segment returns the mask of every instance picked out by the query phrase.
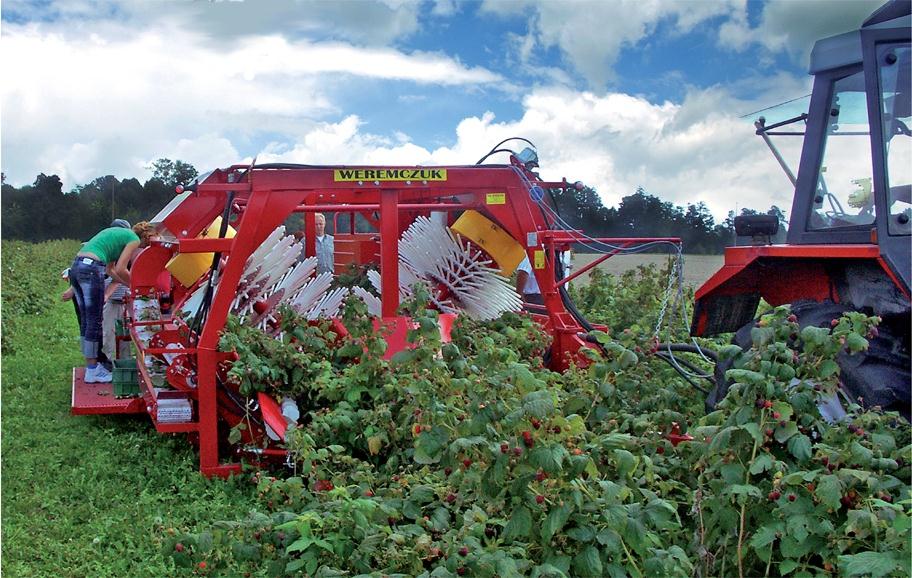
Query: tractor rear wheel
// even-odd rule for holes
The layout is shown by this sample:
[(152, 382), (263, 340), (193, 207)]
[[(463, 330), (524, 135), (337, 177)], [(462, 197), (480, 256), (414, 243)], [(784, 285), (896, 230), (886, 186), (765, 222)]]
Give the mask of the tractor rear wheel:
[[(850, 355), (842, 352), (836, 360), (840, 367), (840, 382), (846, 392), (861, 405), (868, 407), (878, 406), (887, 411), (897, 411), (909, 420), (912, 388), (912, 375), (910, 369), (908, 315), (900, 318), (885, 319), (878, 328), (877, 336), (868, 338), (869, 346), (868, 351)], [(791, 312), (797, 316), (800, 328), (808, 326), (829, 327), (832, 320), (841, 317), (848, 308), (837, 303), (804, 301), (793, 304)], [(732, 367), (732, 360), (717, 363), (714, 374), (716, 385), (711, 391), (706, 402), (707, 410), (712, 411), (728, 392), (731, 382), (725, 378), (725, 372)], [(753, 321), (739, 329), (732, 338), (732, 343), (746, 350), (752, 346), (751, 331)]]

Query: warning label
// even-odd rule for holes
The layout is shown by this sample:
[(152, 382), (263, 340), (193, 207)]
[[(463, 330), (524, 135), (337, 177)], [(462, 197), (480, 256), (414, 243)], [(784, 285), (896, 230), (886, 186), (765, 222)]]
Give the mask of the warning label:
[(486, 204), (491, 205), (502, 205), (506, 203), (506, 197), (505, 193), (486, 193)]
[(334, 182), (361, 181), (447, 181), (447, 169), (397, 168), (383, 168), (379, 169), (334, 169)]

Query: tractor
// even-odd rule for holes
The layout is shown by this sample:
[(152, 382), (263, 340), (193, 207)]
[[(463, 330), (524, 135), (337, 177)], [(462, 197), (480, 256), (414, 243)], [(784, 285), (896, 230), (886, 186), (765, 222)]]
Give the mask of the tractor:
[[(736, 217), (736, 234), (750, 238), (750, 244), (726, 248), (724, 266), (696, 291), (691, 333), (696, 337), (736, 331), (733, 343), (747, 348), (760, 299), (776, 306), (789, 303), (801, 326), (826, 326), (845, 311), (855, 310), (882, 317), (877, 334), (870, 336), (868, 352), (839, 358), (841, 387), (849, 402), (910, 414), (910, 233), (912, 226), (912, 131), (910, 29), (910, 0), (892, 0), (873, 13), (858, 30), (819, 40), (810, 54), (810, 73), (815, 78), (807, 112), (784, 121), (768, 124), (763, 116), (756, 121), (756, 133), (767, 143), (795, 189), (786, 244), (776, 245), (769, 242), (778, 229), (778, 219), (767, 215)], [(772, 137), (804, 136), (797, 175), (791, 170)], [(728, 393), (724, 362), (715, 370), (716, 383), (706, 403), (711, 408)]]

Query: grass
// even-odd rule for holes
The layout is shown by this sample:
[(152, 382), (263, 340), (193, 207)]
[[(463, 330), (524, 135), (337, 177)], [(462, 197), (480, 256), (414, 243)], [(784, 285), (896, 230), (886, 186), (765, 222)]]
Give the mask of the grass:
[[(164, 436), (157, 433), (146, 416), (70, 416), (71, 368), (81, 362), (72, 304), (55, 301), (44, 314), (31, 316), (14, 324), (16, 349), (2, 357), (2, 412), (2, 571), (4, 577), (85, 577), (168, 576), (180, 573), (160, 550), (164, 527), (184, 529), (210, 528), (213, 520), (232, 520), (244, 517), (255, 505), (255, 487), (243, 480), (209, 480), (198, 474), (197, 455), (185, 435)], [(59, 279), (50, 290), (56, 297), (66, 286)], [(6, 306), (2, 330), (9, 329)], [(65, 262), (50, 276), (57, 280)]]

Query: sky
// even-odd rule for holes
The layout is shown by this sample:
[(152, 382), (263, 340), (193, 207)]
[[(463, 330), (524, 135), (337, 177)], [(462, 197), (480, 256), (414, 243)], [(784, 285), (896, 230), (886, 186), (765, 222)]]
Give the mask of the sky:
[[(39, 173), (59, 175), (66, 191), (106, 174), (145, 181), (156, 158), (180, 159), (203, 171), (251, 161), (320, 164), (433, 165), (473, 164), (502, 139), (521, 136), (536, 144), (543, 179), (581, 181), (597, 190), (606, 206), (615, 206), (638, 188), (680, 206), (704, 202), (719, 222), (733, 209), (791, 208), (792, 186), (761, 139), (754, 134), (753, 122), (762, 115), (772, 122), (800, 112), (812, 85), (806, 66), (814, 40), (857, 28), (882, 0), (316, 0), (198, 1), (146, 0), (3, 0), (0, 10), (0, 55), (4, 79), (0, 88), (0, 165), (9, 185), (29, 185)], [(782, 144), (787, 161), (797, 166), (798, 142)], [(795, 98), (789, 106), (754, 112)], [(488, 162), (506, 162), (505, 155), (493, 155)]]

